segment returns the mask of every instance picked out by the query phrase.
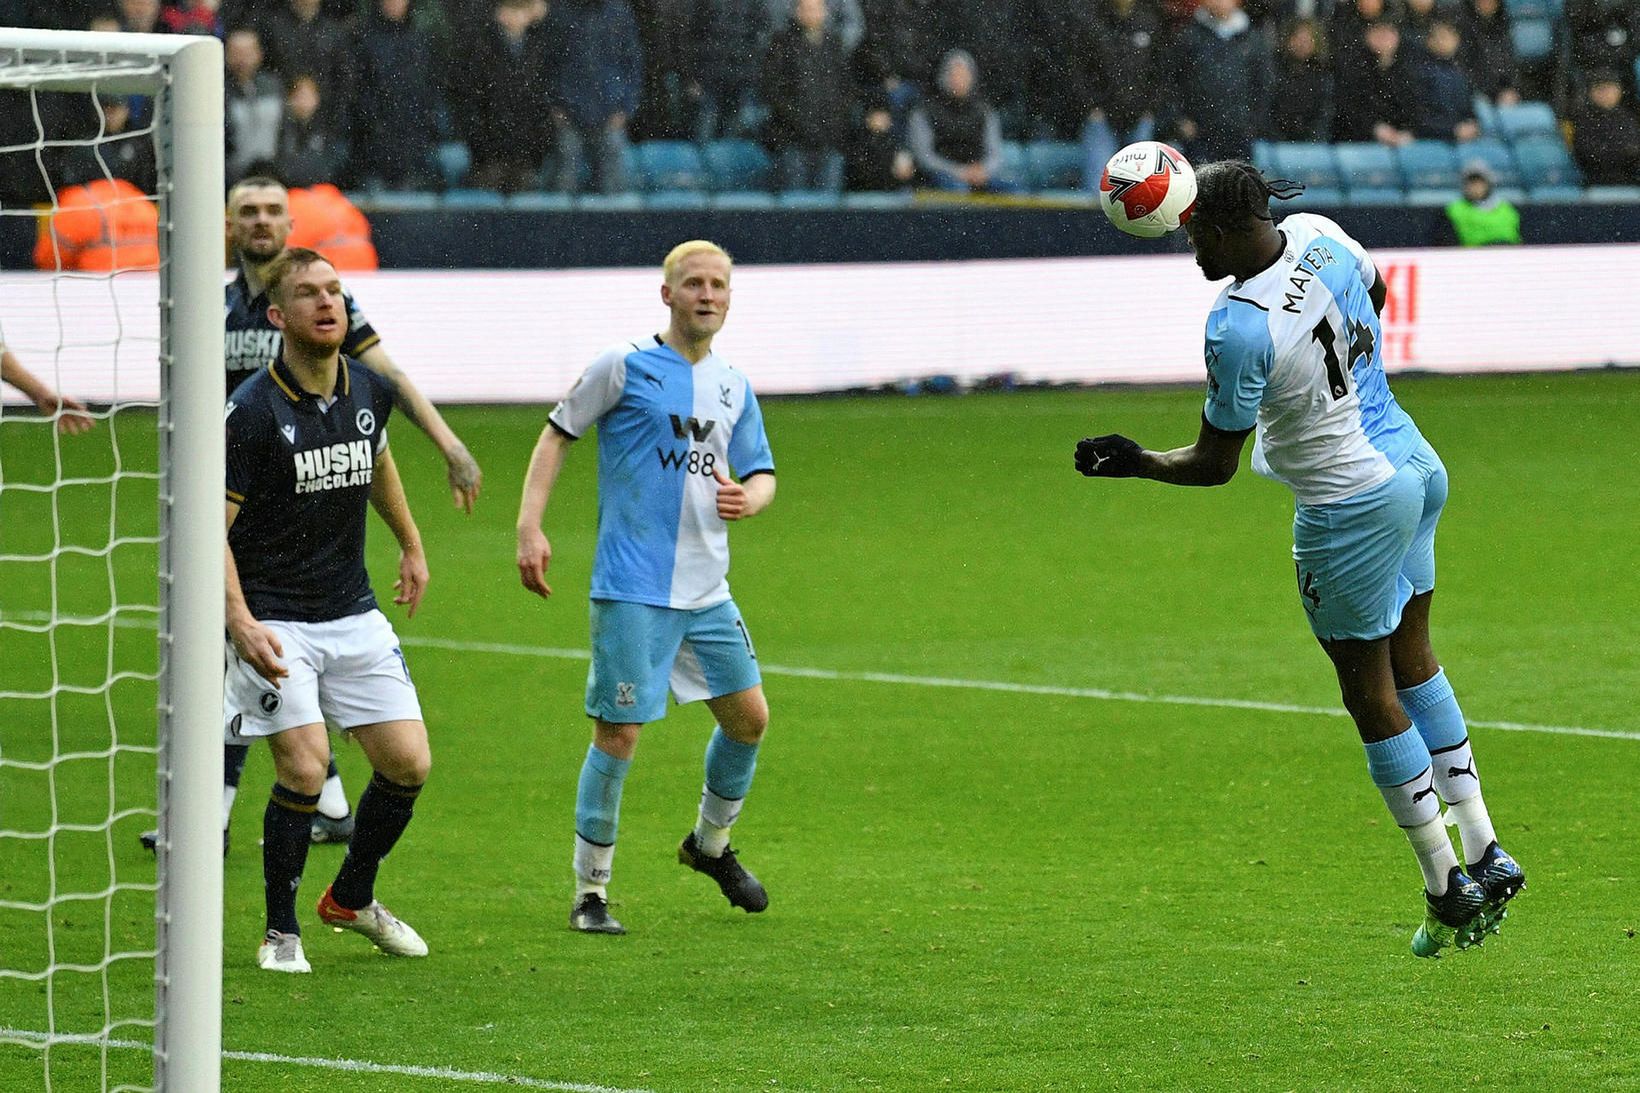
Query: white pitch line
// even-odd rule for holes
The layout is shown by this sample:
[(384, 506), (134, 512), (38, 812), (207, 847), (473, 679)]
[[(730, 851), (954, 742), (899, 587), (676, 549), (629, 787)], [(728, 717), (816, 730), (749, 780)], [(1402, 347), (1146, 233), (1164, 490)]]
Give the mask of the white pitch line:
[[(862, 682), (904, 686), (962, 689), (1145, 704), (1160, 704), (1345, 718), (1349, 715), (1342, 708), (1301, 705), (1231, 698), (1159, 694), (1003, 681), (911, 675), (862, 671), (858, 672), (762, 664), (763, 674), (844, 682)], [(406, 646), (549, 659), (590, 660), (587, 650), (486, 642), (473, 642), (401, 635), (401, 643)], [(1512, 721), (1467, 719), (1470, 728), (1640, 741), (1640, 732), (1571, 726), (1544, 725)]]
[[(271, 1053), (224, 1050), (221, 1055), (226, 1060), (262, 1063), (336, 1071), (439, 1079), (470, 1084), (502, 1085), (511, 1087), (557, 1091), (561, 1093), (650, 1093), (641, 1089), (627, 1089), (588, 1083), (553, 1081), (525, 1076), (462, 1070), (446, 1067), (384, 1064), (352, 1059), (288, 1056)], [(42, 1048), (48, 1043), (105, 1046), (111, 1049), (152, 1051), (152, 1044), (141, 1041), (103, 1038), (95, 1035), (75, 1034), (50, 1036), (38, 1031), (0, 1028), (0, 1043), (7, 1039), (27, 1041), (27, 1046)]]
[[(1348, 713), (1340, 707), (1322, 707), (1220, 697), (1173, 695), (1002, 681), (849, 671), (764, 664), (761, 671), (770, 675), (848, 682), (864, 682), (903, 686), (963, 689), (1144, 704), (1158, 704), (1346, 718)], [(591, 659), (588, 650), (400, 635), (401, 645), (463, 652), (584, 661)], [(1469, 727), (1503, 731), (1640, 741), (1640, 732), (1575, 726), (1546, 725), (1514, 721), (1467, 719)], [(48, 618), (43, 612), (12, 612), (10, 618), (37, 622)], [(115, 626), (154, 628), (153, 620), (117, 620)]]

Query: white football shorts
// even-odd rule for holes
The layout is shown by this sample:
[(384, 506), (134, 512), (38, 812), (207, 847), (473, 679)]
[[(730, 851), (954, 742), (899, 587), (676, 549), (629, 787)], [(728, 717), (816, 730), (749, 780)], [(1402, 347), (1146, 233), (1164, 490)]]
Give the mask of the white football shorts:
[(419, 699), (397, 637), (388, 619), (377, 609), (321, 623), (272, 620), (262, 623), (277, 635), (284, 652), (280, 659), (290, 674), (275, 688), (237, 656), (231, 641), (227, 642), (224, 699), (225, 740), (230, 743), (269, 736), (300, 726), (323, 722), (338, 731), (394, 720), (423, 720)]

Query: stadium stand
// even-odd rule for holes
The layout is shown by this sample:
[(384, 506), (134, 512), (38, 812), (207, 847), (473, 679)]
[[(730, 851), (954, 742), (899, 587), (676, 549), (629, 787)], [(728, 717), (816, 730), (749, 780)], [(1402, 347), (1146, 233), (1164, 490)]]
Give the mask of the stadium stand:
[[(699, 81), (699, 74), (658, 69), (645, 76), (646, 96), (626, 125), (632, 139), (625, 153), (632, 194), (584, 195), (591, 178), (584, 162), (577, 178), (559, 179), (551, 155), (521, 193), (482, 189), (496, 180), (474, 178), (473, 146), (461, 126), (474, 124), (462, 81), (473, 80), (469, 45), (487, 35), (514, 34), (516, 59), (533, 85), (549, 89), (538, 123), (550, 130), (575, 89), (559, 54), (575, 32), (557, 4), (538, 6), (524, 30), (505, 28), (497, 5), (481, 0), (412, 0), (409, 21), (429, 39), (436, 73), (426, 74), (438, 98), (419, 135), (430, 150), (427, 166), (384, 188), (359, 167), (341, 166), (334, 181), (368, 208), (551, 211), (573, 208), (736, 209), (857, 207), (832, 195), (779, 194), (775, 157), (757, 129), (698, 144), (691, 104), (674, 89)], [(1485, 50), (1467, 50), (1470, 85), (1499, 95), (1473, 100), (1482, 138), (1465, 143), (1420, 141), (1301, 143), (1254, 142), (1251, 156), (1261, 167), (1305, 182), (1308, 207), (1423, 205), (1455, 190), (1462, 165), (1480, 159), (1497, 174), (1500, 187), (1529, 201), (1622, 203), (1640, 183), (1640, 177), (1590, 190), (1569, 152), (1573, 113), (1595, 68), (1622, 70), (1626, 110), (1633, 112), (1640, 78), (1640, 42), (1580, 44), (1589, 36), (1568, 21), (1565, 0), (1505, 0), (1507, 23)], [(934, 58), (953, 46), (1012, 58), (1013, 68), (984, 65), (983, 92), (1005, 104), (1002, 180), (1005, 189), (1062, 203), (1087, 199), (1090, 148), (1065, 123), (1066, 74), (1097, 86), (1103, 61), (1092, 51), (1067, 59), (1068, 42), (1031, 23), (1028, 0), (990, 0), (1013, 14), (996, 22), (1022, 38), (1001, 53), (932, 25), (922, 28)], [(335, 132), (351, 132), (374, 108), (326, 65), (363, 41), (375, 16), (373, 3), (327, 5), (317, 22), (293, 22), (288, 0), (242, 0), (224, 6), (218, 34), (250, 27), (268, 47), (268, 70), (286, 84), (318, 67), (327, 122)], [(1356, 94), (1365, 25), (1322, 2), (1316, 16), (1329, 22), (1329, 93), (1341, 102)], [(930, 87), (878, 88), (872, 65), (855, 64), (858, 91), (854, 125), (868, 107), (891, 105), (901, 135), (908, 107)], [(1157, 16), (1164, 59), (1191, 16), (1191, 2), (1135, 1)], [(1209, 136), (1176, 126), (1165, 93), (1157, 91), (1156, 137), (1179, 144), (1188, 157)], [(1392, 4), (1389, 17), (1402, 23), (1408, 87), (1416, 95), (1421, 23)], [(1275, 37), (1288, 6), (1245, 0), (1246, 13)], [(24, 171), (17, 180), (0, 175), (0, 201), (43, 201)], [(640, 38), (652, 44), (667, 32), (654, 5), (634, 4)], [(890, 8), (864, 5), (862, 58), (873, 43)], [(39, 25), (59, 24), (71, 8), (23, 4)], [(15, 105), (0, 105), (0, 128), (27, 128)], [(665, 49), (645, 49), (645, 64), (664, 66), (678, 63)], [(53, 119), (58, 128), (85, 127), (85, 118)], [(893, 205), (905, 199), (890, 194), (866, 202)], [(754, 101), (746, 117), (767, 113)], [(553, 192), (560, 183), (575, 194)]]

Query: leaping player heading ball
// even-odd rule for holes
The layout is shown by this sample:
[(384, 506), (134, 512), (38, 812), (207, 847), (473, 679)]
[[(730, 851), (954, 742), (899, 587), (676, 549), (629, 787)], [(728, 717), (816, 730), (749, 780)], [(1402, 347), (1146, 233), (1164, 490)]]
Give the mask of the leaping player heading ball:
[[(1197, 441), (1187, 447), (1153, 452), (1118, 434), (1085, 439), (1076, 448), (1076, 469), (1089, 477), (1142, 477), (1177, 485), (1219, 486), (1234, 477), (1247, 436), (1256, 430), (1253, 469), (1290, 487), (1296, 498), (1293, 548), (1300, 599), (1314, 634), (1334, 664), (1345, 704), (1364, 744), (1369, 774), (1415, 851), (1425, 881), (1426, 915), (1411, 944), (1417, 956), (1437, 956), (1445, 946), (1468, 947), (1496, 931), (1525, 879), (1522, 869), (1499, 845), (1485, 806), (1463, 714), (1430, 644), (1429, 621), (1435, 582), (1434, 535), (1449, 490), (1445, 466), (1389, 390), (1382, 363), (1379, 319), (1387, 289), (1368, 253), (1333, 221), (1314, 214), (1294, 214), (1275, 224), (1268, 199), (1294, 196), (1302, 186), (1266, 179), (1249, 162), (1219, 161), (1197, 168), (1198, 197), (1186, 230), (1202, 273), (1211, 281), (1233, 278), (1212, 307), (1206, 329), (1207, 397)], [(1467, 868), (1458, 862), (1441, 813), (1443, 800), (1457, 823)]]

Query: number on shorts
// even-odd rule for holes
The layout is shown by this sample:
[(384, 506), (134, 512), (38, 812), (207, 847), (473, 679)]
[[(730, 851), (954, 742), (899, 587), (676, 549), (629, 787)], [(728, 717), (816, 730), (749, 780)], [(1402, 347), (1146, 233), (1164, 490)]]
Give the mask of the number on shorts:
[(745, 643), (748, 654), (752, 660), (757, 659), (749, 634), (742, 620), (738, 618), (735, 621), (735, 625), (739, 630)]

